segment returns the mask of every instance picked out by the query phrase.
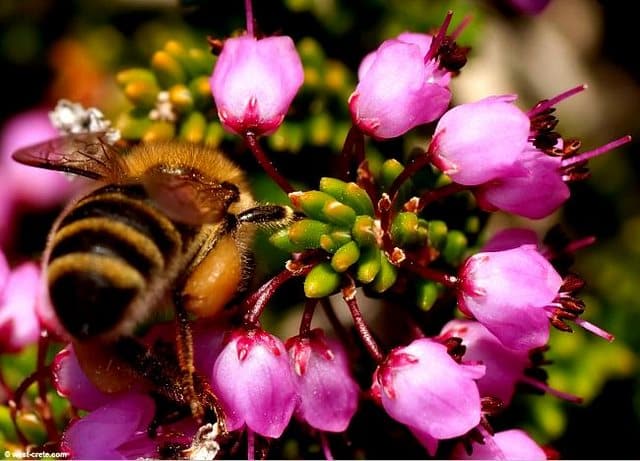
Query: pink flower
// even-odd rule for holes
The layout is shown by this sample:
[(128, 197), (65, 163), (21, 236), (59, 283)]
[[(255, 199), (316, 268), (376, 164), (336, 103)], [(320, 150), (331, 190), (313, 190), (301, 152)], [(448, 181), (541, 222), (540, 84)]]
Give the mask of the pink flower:
[(437, 124), (433, 138), (428, 150), (434, 165), (451, 177), (453, 181), (468, 186), (481, 184), (506, 175), (521, 174), (522, 169), (517, 165), (521, 153), (527, 144), (530, 127), (529, 117), (513, 104), (516, 98), (515, 94), (489, 97), (473, 103), (463, 104), (455, 107), (444, 114)]
[(433, 38), (427, 34), (404, 33), (393, 39), (387, 40), (374, 52), (365, 57), (358, 70), (359, 83), (349, 99), (349, 106), (354, 123), (364, 133), (379, 139), (387, 139), (397, 137), (417, 126), (437, 119), (447, 108), (451, 99), (451, 94), (448, 88), (450, 73), (440, 68), (438, 60), (429, 54)]
[(4, 125), (0, 134), (0, 176), (3, 180), (3, 194), (0, 203), (0, 245), (4, 246), (9, 243), (13, 230), (14, 222), (14, 214), (23, 206), (40, 209), (50, 207), (58, 204), (68, 199), (75, 189), (72, 183), (63, 175), (57, 172), (26, 166), (15, 162), (11, 157), (14, 151), (21, 148), (59, 135), (49, 120), (47, 111), (42, 109), (33, 109), (15, 116)]
[(30, 262), (24, 263), (8, 273), (7, 264), (4, 256), (0, 251), (0, 352), (17, 352), (24, 347), (37, 341), (40, 333), (40, 325), (36, 313), (37, 297), (40, 281), (40, 270), (35, 264)]
[(98, 390), (81, 369), (80, 365), (72, 345), (70, 344), (56, 355), (53, 362), (52, 369), (53, 380), (58, 394), (68, 399), (71, 404), (78, 408), (86, 410), (93, 410), (106, 404), (118, 396), (111, 394), (107, 394)]
[(520, 164), (524, 169), (522, 174), (508, 175), (483, 184), (474, 192), (482, 208), (492, 211), (501, 210), (532, 219), (539, 219), (547, 216), (560, 207), (569, 197), (570, 191), (559, 173), (561, 166), (561, 158), (549, 156), (536, 149), (524, 149), (520, 159)]
[(286, 36), (272, 37), (260, 39), (247, 35), (240, 37), (227, 39), (215, 66), (210, 82), (213, 95), (221, 122), (229, 131), (242, 135), (250, 131), (257, 135), (271, 134), (280, 126), (293, 99), (303, 82), (304, 75), (301, 61), (291, 38)]
[(69, 453), (73, 459), (122, 459), (157, 458), (157, 442), (149, 438), (148, 431), (149, 426), (154, 416), (155, 404), (149, 396), (135, 393), (128, 393), (114, 399), (80, 419), (73, 421), (63, 434), (61, 442), (61, 449)]
[(524, 14), (534, 15), (540, 13), (547, 7), (551, 0), (508, 0), (508, 2), (512, 8)]
[(520, 460), (546, 460), (547, 456), (544, 450), (527, 434), (523, 431), (518, 429), (513, 429), (495, 433), (493, 437), (485, 437), (485, 443), (472, 442), (472, 455), (467, 454), (464, 445), (460, 443), (455, 446), (451, 454), (451, 459), (470, 460), (478, 460), (501, 459), (517, 461)]
[(445, 325), (440, 333), (442, 337), (458, 337), (462, 339), (462, 345), (466, 347), (464, 359), (484, 364), (486, 368), (486, 373), (477, 383), (481, 396), (498, 397), (506, 406), (510, 403), (516, 388), (516, 384), (523, 379), (525, 369), (530, 366), (529, 351), (508, 349), (479, 322), (468, 320), (452, 320)]
[(486, 251), (475, 254), (466, 260), (459, 273), (460, 282), (458, 294), (459, 307), (462, 312), (477, 319), (508, 348), (520, 350), (528, 350), (546, 345), (549, 333), (549, 322), (546, 307), (553, 303), (563, 283), (562, 279), (552, 266), (538, 251), (534, 245), (526, 244), (514, 248), (497, 251)]
[(415, 430), (418, 434), (435, 439), (447, 439), (465, 434), (479, 423), (481, 414), (481, 405), (479, 392), (475, 380), (480, 378), (484, 373), (484, 367), (480, 365), (466, 365), (457, 363), (448, 353), (445, 346), (431, 339), (424, 338), (413, 341), (409, 346), (394, 349), (375, 371), (372, 389), (373, 394), (379, 398), (384, 408), (391, 417)]
[(357, 408), (359, 388), (351, 374), (346, 353), (343, 346), (336, 340), (327, 340), (321, 330), (317, 329), (311, 332), (309, 336), (303, 337), (299, 336), (289, 339), (286, 344), (289, 352), (293, 368), (298, 397), (296, 416), (313, 427), (322, 431), (341, 432), (346, 429)]
[(219, 398), (225, 412), (227, 429), (231, 431), (239, 429), (245, 425), (252, 431), (267, 437), (278, 438), (287, 426), (292, 415), (296, 404), (296, 392), (288, 356), (283, 343), (276, 337), (260, 329), (247, 330), (239, 329), (230, 333), (228, 342), (219, 354), (214, 366), (211, 379), (212, 391)]
[(470, 186), (478, 186), (474, 191), (481, 207), (490, 211), (501, 210), (534, 219), (544, 218), (561, 206), (569, 198), (569, 189), (565, 183), (589, 177), (585, 165), (588, 160), (630, 142), (630, 136), (621, 137), (589, 152), (578, 153), (580, 142), (576, 140), (564, 140), (554, 129), (558, 121), (552, 114), (556, 103), (584, 90), (586, 86), (582, 85), (566, 91), (550, 99), (542, 101), (529, 111), (525, 113), (512, 104), (517, 97), (511, 95), (490, 97), (474, 103), (460, 105), (444, 114), (438, 123), (433, 139), (428, 150), (432, 163), (459, 184)]

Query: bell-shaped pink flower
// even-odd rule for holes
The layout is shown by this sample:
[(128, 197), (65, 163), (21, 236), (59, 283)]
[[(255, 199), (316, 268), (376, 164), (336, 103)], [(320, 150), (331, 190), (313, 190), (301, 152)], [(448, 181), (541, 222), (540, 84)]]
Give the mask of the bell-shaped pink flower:
[(293, 99), (303, 82), (304, 77), (302, 63), (291, 38), (287, 36), (269, 37), (261, 39), (246, 35), (239, 37), (227, 39), (219, 56), (210, 80), (211, 88), (220, 119), (224, 127), (233, 132), (242, 135), (249, 132), (259, 135), (271, 134), (280, 126)]
[(530, 118), (512, 103), (516, 100), (515, 94), (489, 97), (473, 103), (463, 104), (455, 107), (444, 114), (437, 124), (433, 138), (428, 150), (434, 165), (451, 177), (454, 182), (468, 186), (481, 184), (499, 177), (523, 174), (522, 167), (517, 163), (527, 143), (530, 130)]
[(413, 341), (409, 346), (394, 349), (375, 371), (372, 389), (373, 395), (379, 398), (386, 412), (396, 420), (416, 430), (418, 434), (437, 439), (449, 439), (464, 434), (479, 424), (481, 413), (480, 395), (475, 381), (484, 374), (484, 366), (459, 364), (449, 355), (446, 346), (431, 339), (424, 338)]
[(40, 324), (36, 312), (37, 302), (40, 285), (40, 271), (37, 265), (30, 262), (24, 263), (14, 269), (7, 275), (6, 262), (2, 254), (2, 263), (0, 263), (0, 283), (2, 283), (2, 272), (4, 272), (4, 284), (0, 285), (0, 352), (17, 352), (24, 347), (37, 341), (40, 333)]
[(322, 330), (317, 329), (311, 331), (308, 336), (297, 336), (288, 340), (286, 344), (290, 357), (293, 369), (298, 398), (298, 403), (296, 409), (296, 416), (314, 428), (322, 431), (339, 432), (346, 430), (357, 408), (359, 393), (359, 388), (350, 371), (346, 352), (339, 341), (325, 338)]
[(561, 170), (562, 161), (560, 157), (552, 157), (536, 149), (531, 148), (524, 150), (518, 163), (523, 167), (523, 172), (519, 174), (507, 175), (481, 185), (475, 192), (477, 198), (481, 207), (489, 211), (501, 210), (532, 219), (539, 219), (547, 216), (557, 209), (569, 198), (570, 192), (562, 177)]
[(80, 419), (73, 421), (64, 433), (60, 444), (62, 451), (70, 453), (72, 459), (121, 459), (158, 458), (157, 443), (148, 436), (148, 428), (154, 416), (155, 404), (149, 396), (135, 393), (128, 393), (114, 399)]
[(506, 406), (510, 403), (516, 388), (516, 384), (523, 379), (525, 369), (530, 366), (529, 351), (508, 349), (490, 332), (479, 322), (468, 320), (452, 320), (445, 325), (441, 332), (441, 337), (458, 337), (462, 339), (462, 344), (466, 349), (463, 359), (484, 364), (486, 368), (486, 374), (476, 382), (482, 397), (498, 397)]
[(442, 115), (447, 108), (451, 99), (451, 94), (448, 88), (450, 73), (440, 68), (437, 59), (427, 58), (433, 38), (427, 34), (404, 33), (394, 39), (387, 40), (374, 52), (365, 57), (358, 70), (359, 83), (349, 99), (349, 106), (354, 124), (364, 133), (378, 139), (387, 139), (400, 136), (416, 126), (430, 122)]
[(520, 350), (528, 350), (546, 345), (549, 334), (549, 321), (545, 307), (551, 304), (559, 293), (563, 280), (553, 267), (538, 251), (535, 245), (526, 244), (515, 248), (498, 251), (486, 251), (478, 253), (468, 258), (460, 269), (459, 278), (458, 303), (461, 311), (479, 321), (508, 348)]
[(532, 460), (530, 461), (546, 460), (547, 456), (544, 450), (524, 431), (517, 429), (513, 429), (500, 432), (496, 432), (492, 437), (485, 437), (484, 445), (475, 441), (472, 442), (472, 453), (468, 454), (465, 449), (464, 444), (460, 443), (455, 446), (451, 454), (451, 459), (468, 460), (491, 460), (500, 459), (517, 461)]
[(220, 353), (215, 363), (211, 378), (212, 390), (219, 399), (225, 413), (227, 429), (231, 431), (239, 429), (245, 425), (252, 431), (267, 437), (278, 438), (282, 434), (289, 422), (296, 404), (296, 392), (288, 356), (284, 344), (276, 337), (260, 329), (238, 329), (230, 333), (227, 343)]

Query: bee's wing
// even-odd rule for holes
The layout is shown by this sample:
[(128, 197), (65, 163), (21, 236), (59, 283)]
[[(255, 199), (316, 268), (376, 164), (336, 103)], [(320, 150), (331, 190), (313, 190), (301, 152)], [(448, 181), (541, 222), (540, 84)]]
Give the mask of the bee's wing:
[(221, 182), (209, 181), (191, 171), (183, 171), (155, 169), (151, 169), (144, 174), (142, 181), (149, 195), (166, 214), (175, 221), (198, 226), (204, 224), (220, 222), (227, 213), (228, 207), (239, 198), (239, 190), (234, 184), (227, 182)]
[(71, 173), (97, 180), (118, 178), (123, 170), (121, 156), (118, 150), (106, 142), (104, 133), (80, 133), (56, 138), (19, 149), (12, 154), (13, 159), (21, 163), (32, 166)]

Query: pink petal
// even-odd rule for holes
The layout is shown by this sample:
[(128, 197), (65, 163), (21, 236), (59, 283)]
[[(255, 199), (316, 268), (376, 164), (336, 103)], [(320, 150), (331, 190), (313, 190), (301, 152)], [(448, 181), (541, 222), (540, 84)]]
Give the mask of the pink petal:
[(8, 278), (2, 297), (0, 308), (0, 325), (10, 325), (11, 331), (9, 337), (4, 337), (1, 341), (5, 350), (12, 351), (17, 351), (30, 344), (34, 343), (38, 340), (40, 332), (40, 325), (36, 313), (36, 301), (40, 280), (40, 272), (37, 266), (33, 263), (28, 262), (21, 265), (12, 271)]

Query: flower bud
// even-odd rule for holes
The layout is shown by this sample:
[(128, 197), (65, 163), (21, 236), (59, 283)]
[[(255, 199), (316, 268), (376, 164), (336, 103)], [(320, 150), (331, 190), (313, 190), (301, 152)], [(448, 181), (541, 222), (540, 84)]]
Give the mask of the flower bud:
[(405, 33), (395, 38), (383, 42), (378, 49), (364, 58), (358, 70), (359, 83), (349, 99), (349, 106), (353, 120), (360, 130), (374, 138), (383, 139), (398, 137), (416, 126), (430, 122), (439, 117), (447, 108), (451, 99), (451, 94), (447, 86), (450, 79), (450, 73), (440, 68), (436, 59), (426, 59), (433, 38), (427, 34)]
[(518, 429), (512, 429), (496, 433), (482, 444), (475, 441), (472, 444), (472, 453), (468, 454), (465, 449), (464, 444), (460, 443), (455, 446), (451, 455), (451, 459), (468, 460), (483, 460), (496, 459), (519, 460), (547, 460), (546, 452), (527, 434), (523, 431)]
[(357, 408), (359, 389), (350, 371), (346, 352), (340, 343), (334, 340), (327, 340), (321, 330), (316, 329), (312, 331), (308, 337), (297, 336), (287, 341), (287, 345), (294, 373), (295, 382), (297, 387), (298, 401), (296, 416), (318, 430), (334, 432), (342, 432), (346, 429)]
[(221, 122), (229, 131), (242, 135), (250, 131), (257, 135), (271, 134), (279, 127), (295, 95), (303, 82), (303, 68), (291, 37), (283, 36), (258, 39), (248, 36), (226, 39), (222, 52), (219, 57), (210, 80), (211, 88)]
[(445, 346), (431, 339), (424, 338), (413, 341), (409, 346), (394, 349), (375, 371), (372, 389), (374, 396), (379, 397), (383, 407), (391, 417), (422, 434), (435, 439), (447, 439), (465, 434), (480, 422), (481, 410), (480, 396), (475, 380), (484, 375), (484, 367), (480, 365), (466, 365), (457, 363), (448, 353)]
[(523, 168), (516, 164), (528, 141), (530, 122), (529, 117), (513, 104), (516, 98), (514, 95), (489, 97), (473, 103), (463, 104), (455, 107), (444, 114), (437, 124), (433, 139), (429, 147), (429, 153), (435, 166), (451, 177), (453, 181), (465, 185), (478, 185), (499, 177), (519, 173)]
[(560, 276), (549, 262), (538, 251), (534, 245), (525, 244), (514, 248), (498, 251), (488, 251), (477, 253), (466, 260), (460, 271), (461, 284), (458, 294), (459, 309), (466, 314), (474, 317), (501, 341), (505, 347), (520, 350), (527, 350), (546, 345), (549, 334), (549, 325), (548, 316), (544, 308), (552, 303), (556, 297), (563, 282)]
[(284, 344), (276, 337), (260, 329), (249, 330), (240, 329), (230, 332), (228, 341), (220, 353), (213, 368), (211, 379), (212, 390), (219, 399), (226, 417), (226, 428), (231, 431), (239, 429), (246, 425), (250, 430), (266, 437), (278, 438), (283, 433), (293, 413), (296, 402), (296, 396), (292, 373)]

